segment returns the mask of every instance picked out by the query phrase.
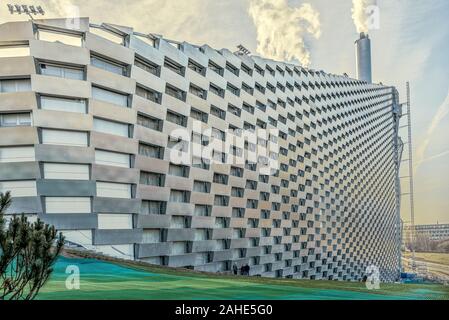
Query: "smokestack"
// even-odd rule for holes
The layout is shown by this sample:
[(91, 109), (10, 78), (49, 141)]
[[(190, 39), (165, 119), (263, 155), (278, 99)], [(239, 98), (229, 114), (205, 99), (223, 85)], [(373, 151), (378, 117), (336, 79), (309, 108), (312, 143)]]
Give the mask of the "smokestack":
[(359, 80), (364, 81), (368, 83), (372, 83), (372, 78), (371, 55), (371, 42), (368, 35), (362, 32), (359, 39), (355, 42), (356, 48), (356, 59), (357, 75)]

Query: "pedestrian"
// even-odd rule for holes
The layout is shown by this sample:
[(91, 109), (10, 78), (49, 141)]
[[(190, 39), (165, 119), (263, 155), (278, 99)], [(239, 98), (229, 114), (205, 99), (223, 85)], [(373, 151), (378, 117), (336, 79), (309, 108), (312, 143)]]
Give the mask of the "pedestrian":
[(240, 274), (243, 275), (244, 275), (245, 271), (245, 267), (242, 265), (240, 269)]
[(246, 265), (246, 270), (248, 277), (250, 274), (250, 266), (248, 265)]
[(236, 275), (238, 274), (238, 269), (236, 264), (234, 264), (233, 267), (233, 274)]

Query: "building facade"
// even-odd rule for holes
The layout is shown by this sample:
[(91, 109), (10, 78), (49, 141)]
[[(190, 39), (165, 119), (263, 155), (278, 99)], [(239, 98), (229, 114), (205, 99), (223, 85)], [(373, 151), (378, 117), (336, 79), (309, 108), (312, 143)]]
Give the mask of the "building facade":
[[(69, 243), (115, 256), (163, 265), (215, 272), (227, 272), (235, 265), (250, 265), (250, 275), (319, 279), (360, 280), (367, 267), (373, 265), (379, 268), (382, 280), (391, 281), (398, 277), (400, 269), (400, 238), (398, 169), (399, 163), (397, 134), (399, 111), (395, 89), (257, 57), (167, 40), (158, 36), (139, 33), (130, 28), (109, 24), (93, 25), (84, 17), (75, 24), (59, 19), (0, 24), (0, 192), (11, 190), (14, 202), (8, 213), (24, 213), (52, 224), (64, 233)], [(191, 151), (208, 149), (210, 157)], [(256, 137), (239, 140), (256, 132)]]
[(428, 240), (437, 241), (449, 239), (449, 224), (430, 224), (428, 225), (415, 225), (415, 233), (417, 237), (424, 237), (430, 239)]

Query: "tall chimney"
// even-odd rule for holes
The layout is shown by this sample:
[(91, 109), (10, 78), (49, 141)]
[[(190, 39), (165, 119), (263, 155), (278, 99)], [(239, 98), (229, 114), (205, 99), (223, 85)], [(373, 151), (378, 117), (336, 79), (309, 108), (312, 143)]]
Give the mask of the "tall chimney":
[(368, 35), (362, 32), (359, 39), (355, 42), (356, 50), (356, 61), (357, 75), (359, 80), (364, 81), (368, 83), (372, 83), (372, 78), (371, 55), (371, 42)]

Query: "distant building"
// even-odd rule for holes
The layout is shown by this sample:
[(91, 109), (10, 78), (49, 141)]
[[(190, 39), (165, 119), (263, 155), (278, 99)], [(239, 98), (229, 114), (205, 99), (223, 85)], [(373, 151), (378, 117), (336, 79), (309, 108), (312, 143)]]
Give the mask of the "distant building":
[(428, 225), (416, 225), (415, 227), (417, 237), (418, 236), (425, 236), (429, 238), (431, 240), (437, 241), (442, 240), (449, 239), (449, 224), (432, 224)]

